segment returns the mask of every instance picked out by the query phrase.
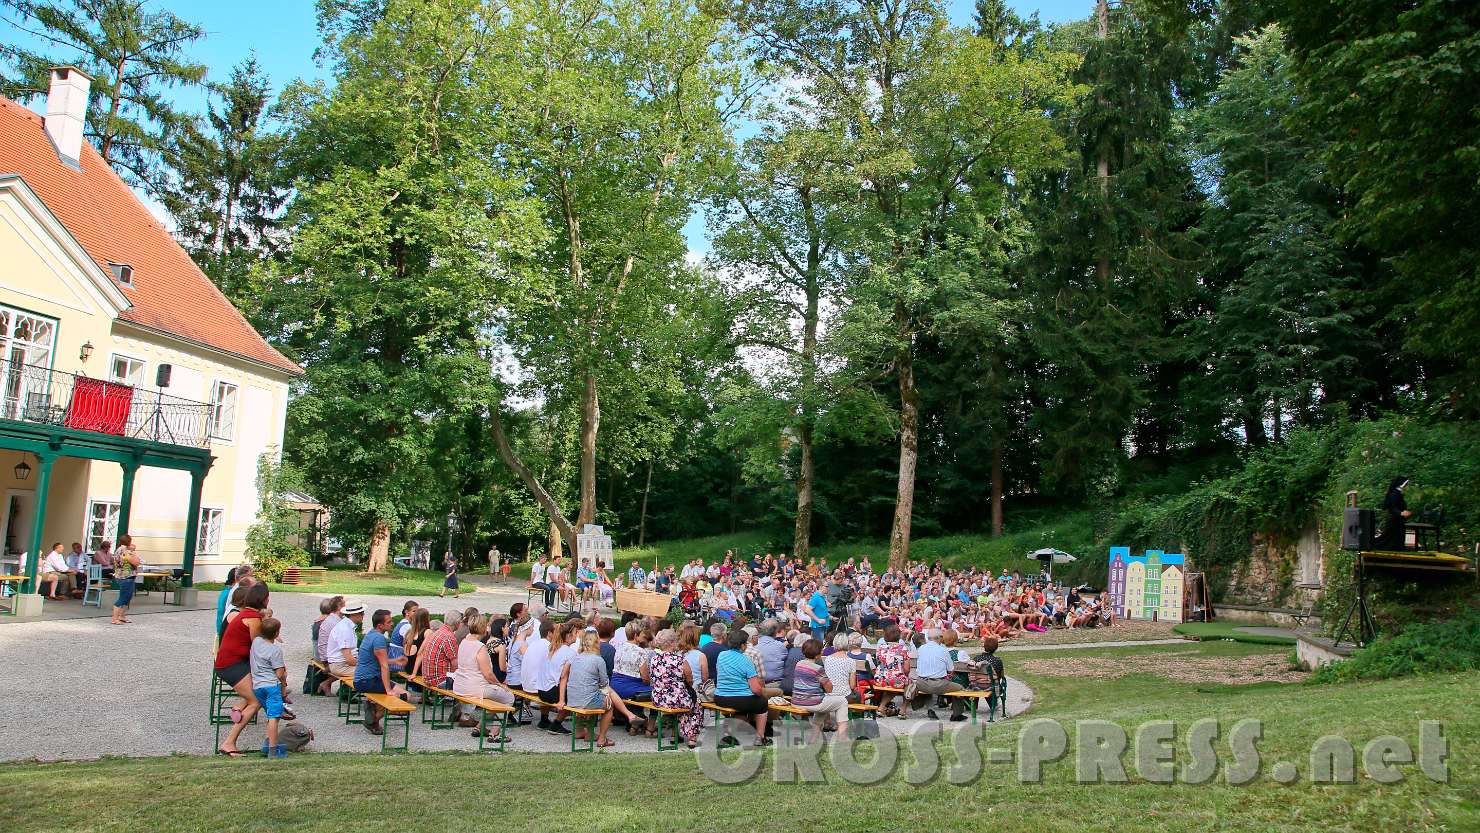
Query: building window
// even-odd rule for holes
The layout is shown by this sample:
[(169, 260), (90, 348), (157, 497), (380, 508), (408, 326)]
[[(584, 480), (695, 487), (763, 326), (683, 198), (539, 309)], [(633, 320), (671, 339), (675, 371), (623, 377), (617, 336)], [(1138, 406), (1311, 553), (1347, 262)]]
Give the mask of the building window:
[(89, 503), (85, 548), (88, 553), (96, 553), (104, 541), (115, 542), (117, 537), (120, 508), (119, 502), (94, 500)]
[(51, 402), (50, 372), (53, 362), (57, 325), (55, 320), (13, 308), (0, 305), (0, 418), (37, 420), (49, 418)]
[(110, 366), (110, 381), (118, 382), (137, 387), (143, 384), (146, 365), (145, 361), (122, 355), (114, 354)]
[(134, 271), (132, 265), (115, 263), (109, 262), (109, 268), (110, 272), (116, 281), (123, 285), (132, 286), (134, 282)]
[(234, 439), (237, 404), (237, 386), (223, 381), (217, 381), (213, 387), (210, 403), (209, 420), (210, 436), (215, 439), (230, 441)]
[(222, 533), (224, 517), (224, 510), (217, 508), (202, 508), (200, 516), (197, 537), (197, 557), (212, 557), (221, 555)]

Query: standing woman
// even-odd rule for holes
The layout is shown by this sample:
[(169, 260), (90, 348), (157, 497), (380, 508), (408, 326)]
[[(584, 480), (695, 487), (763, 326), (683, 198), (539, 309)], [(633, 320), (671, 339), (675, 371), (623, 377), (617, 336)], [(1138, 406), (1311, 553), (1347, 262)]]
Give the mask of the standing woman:
[(447, 590), (452, 590), (455, 599), (460, 595), (460, 587), (458, 577), (458, 571), (456, 558), (450, 551), (445, 558), (445, 571), (444, 586), (439, 592), (438, 597), (444, 597)]
[(113, 608), (111, 625), (128, 624), (127, 612), (135, 591), (135, 574), (141, 564), (130, 535), (124, 535), (119, 538), (115, 556), (114, 581), (119, 590)]
[[(214, 665), (215, 674), (241, 697), (245, 706), (232, 711), (233, 727), (218, 752), (233, 757), (242, 755), (236, 745), (241, 732), (260, 707), (252, 688), (249, 660), (251, 645), (258, 634), (269, 594), (267, 586), (261, 582), (237, 590), (242, 596), (238, 611), (231, 615), (219, 645)], [(125, 546), (121, 540), (120, 551)]]

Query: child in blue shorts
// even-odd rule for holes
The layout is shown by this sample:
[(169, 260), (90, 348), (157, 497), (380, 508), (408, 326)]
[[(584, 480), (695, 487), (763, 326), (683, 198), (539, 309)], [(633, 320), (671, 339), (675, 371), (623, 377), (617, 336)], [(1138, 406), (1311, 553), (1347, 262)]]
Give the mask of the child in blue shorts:
[(279, 721), (284, 713), (283, 692), (286, 686), (286, 667), (282, 647), (276, 643), (281, 631), (281, 622), (274, 618), (265, 618), (261, 623), (258, 636), (254, 639), (250, 650), (249, 659), (253, 690), (267, 719), (267, 738), (266, 751), (269, 758), (286, 758), (286, 747), (277, 743)]

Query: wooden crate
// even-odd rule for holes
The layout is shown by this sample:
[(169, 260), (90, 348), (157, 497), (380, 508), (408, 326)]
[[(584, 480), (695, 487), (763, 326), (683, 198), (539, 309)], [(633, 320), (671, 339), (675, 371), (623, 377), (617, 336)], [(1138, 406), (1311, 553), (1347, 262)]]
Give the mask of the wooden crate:
[(290, 567), (284, 570), (281, 583), (285, 585), (325, 584), (327, 576), (327, 569), (322, 567), (310, 567), (306, 568)]
[(617, 588), (615, 592), (615, 600), (617, 609), (624, 612), (630, 612), (646, 616), (663, 616), (667, 615), (672, 600), (671, 595), (628, 588)]

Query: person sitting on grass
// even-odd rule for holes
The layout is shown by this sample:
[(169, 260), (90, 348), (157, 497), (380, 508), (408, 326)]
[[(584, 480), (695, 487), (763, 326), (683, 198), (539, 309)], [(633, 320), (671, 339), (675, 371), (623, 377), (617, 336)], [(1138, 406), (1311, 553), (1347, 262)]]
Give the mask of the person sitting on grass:
[[(400, 696), (401, 690), (392, 684), (390, 676), (389, 643), (386, 635), (391, 626), (392, 614), (388, 609), (378, 609), (371, 617), (372, 628), (360, 642), (354, 675), (354, 690), (360, 694), (376, 693)], [(369, 701), (365, 703), (366, 714), (365, 727), (372, 735), (380, 735), (384, 731), (381, 725), (382, 709)]]
[[(512, 705), (515, 699), (513, 693), (497, 678), (489, 654), (482, 641), (488, 635), (489, 627), (486, 618), (477, 617), (468, 625), (469, 633), (458, 645), (456, 669), (452, 676), (452, 689), (455, 694), (467, 697), (481, 698), (505, 705)], [(479, 726), (478, 720), (469, 715), (462, 715), (457, 724), (467, 729)], [(497, 741), (500, 737), (495, 727), (489, 726), (487, 732), (486, 739)]]
[(802, 647), (803, 659), (796, 665), (793, 681), (793, 689), (790, 699), (792, 705), (805, 709), (814, 716), (811, 720), (812, 728), (808, 740), (813, 743), (820, 739), (823, 730), (830, 723), (835, 725), (846, 718), (848, 703), (846, 697), (838, 692), (819, 659), (822, 652), (822, 644), (819, 640), (808, 638)]
[(745, 654), (745, 650), (749, 643), (749, 636), (742, 629), (735, 629), (728, 634), (728, 649), (721, 653), (715, 666), (715, 704), (734, 711), (736, 716), (752, 724), (756, 731), (756, 746), (766, 745), (769, 741), (766, 737), (766, 723), (769, 710), (767, 700), (763, 695), (765, 689), (759, 671)]
[(267, 718), (265, 751), (269, 758), (287, 758), (286, 746), (278, 744), (279, 721), (284, 715), (283, 691), (286, 686), (286, 668), (283, 651), (277, 640), (281, 630), (281, 622), (274, 618), (267, 618), (260, 621), (257, 636), (253, 639), (249, 660), (253, 692)]

